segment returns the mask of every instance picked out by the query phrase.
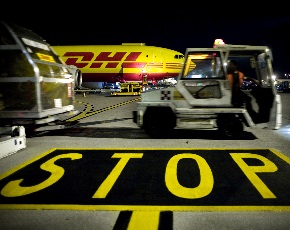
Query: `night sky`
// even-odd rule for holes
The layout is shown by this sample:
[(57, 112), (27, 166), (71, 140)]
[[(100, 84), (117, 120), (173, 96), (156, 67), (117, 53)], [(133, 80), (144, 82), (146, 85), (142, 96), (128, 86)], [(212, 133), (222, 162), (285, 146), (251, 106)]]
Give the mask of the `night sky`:
[(268, 46), (272, 49), (273, 57), (273, 69), (278, 78), (283, 78), (284, 73), (290, 73), (290, 11), (286, 5), (276, 5), (272, 2), (269, 7), (258, 7), (254, 9), (250, 5), (241, 6), (242, 2), (232, 2), (235, 8), (229, 9), (230, 5), (221, 5), (210, 3), (199, 4), (176, 1), (171, 5), (167, 2), (143, 2), (137, 1), (130, 3), (124, 2), (78, 1), (64, 2), (60, 5), (50, 1), (40, 1), (34, 4), (21, 3), (5, 2), (7, 11), (2, 7), (0, 19), (17, 24), (31, 30), (44, 38), (51, 46), (62, 45), (116, 45), (124, 43), (143, 43), (147, 45), (168, 48), (184, 53), (187, 48), (194, 48), (201, 47), (205, 48), (212, 47), (215, 39), (220, 37), (227, 44)]

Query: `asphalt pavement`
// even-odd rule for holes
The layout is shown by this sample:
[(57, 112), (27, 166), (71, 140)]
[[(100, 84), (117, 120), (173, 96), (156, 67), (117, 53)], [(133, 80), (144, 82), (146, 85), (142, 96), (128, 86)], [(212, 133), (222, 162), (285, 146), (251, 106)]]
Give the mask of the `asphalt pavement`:
[[(178, 130), (168, 139), (152, 139), (132, 121), (132, 112), (136, 107), (138, 96), (112, 96), (108, 93), (75, 94), (75, 108), (81, 113), (74, 119), (79, 121), (71, 128), (42, 132), (26, 140), (27, 147), (0, 160), (1, 201), (0, 206), (0, 228), (4, 230), (9, 229), (143, 229), (239, 229), (290, 229), (289, 187), (290, 157), (290, 118), (289, 93), (281, 93), (283, 117), (281, 130), (246, 128), (241, 139), (235, 140), (219, 137), (215, 131), (197, 130)], [(215, 181), (212, 186), (212, 196), (208, 199), (202, 198), (203, 190), (197, 190), (198, 203), (188, 204), (180, 201), (186, 196), (195, 196), (184, 187), (191, 187), (188, 184), (177, 189), (178, 181), (174, 184), (167, 182), (166, 186), (173, 196), (169, 196), (159, 182), (166, 179), (170, 172), (165, 171), (166, 163), (174, 164), (181, 153), (188, 153), (192, 155), (180, 155), (185, 158), (194, 158), (205, 170), (209, 170), (202, 159), (206, 159), (213, 174), (212, 179), (206, 172), (201, 178), (205, 177), (205, 191), (211, 187), (209, 181)], [(270, 179), (261, 176), (268, 186), (259, 190), (262, 185), (256, 186), (256, 190), (246, 186), (247, 190), (237, 186), (239, 183), (243, 184), (240, 175), (228, 160), (233, 158), (237, 162), (232, 150), (239, 151), (245, 154), (257, 151), (257, 155), (261, 154), (264, 165), (260, 165), (262, 170), (275, 172), (274, 167), (270, 162), (274, 162), (279, 169)], [(19, 183), (14, 195), (6, 192), (4, 185), (10, 180), (22, 179), (25, 181)], [(214, 191), (216, 187), (228, 191), (227, 196), (222, 198)], [(59, 158), (75, 159), (70, 167), (67, 159), (61, 159), (63, 171), (55, 162)], [(118, 162), (108, 157), (110, 152), (113, 157), (120, 159), (118, 168), (112, 162)], [(208, 158), (208, 153), (218, 153), (215, 164), (213, 158)], [(88, 186), (93, 180), (98, 180), (98, 187)], [(100, 199), (99, 203), (91, 202), (93, 194)], [(75, 179), (69, 176), (64, 172), (75, 172)], [(269, 190), (273, 192), (276, 198), (267, 197)], [(127, 176), (119, 183), (120, 172)], [(39, 168), (51, 173), (38, 174)], [(59, 187), (49, 186), (59, 180)], [(227, 190), (228, 186), (234, 184), (236, 189)], [(141, 158), (144, 165), (131, 164), (131, 162), (141, 162)], [(182, 172), (185, 174), (196, 173), (194, 170)], [(120, 189), (119, 192), (113, 190), (113, 184)], [(249, 171), (259, 172), (249, 166)], [(257, 177), (252, 184), (259, 183)], [(180, 184), (188, 183), (186, 178)], [(255, 177), (246, 173), (248, 178)], [(257, 194), (264, 195), (262, 200)], [(228, 183), (222, 182), (224, 177)], [(247, 201), (241, 199), (245, 195)], [(111, 190), (114, 196), (109, 196)], [(100, 167), (93, 168), (99, 163)], [(85, 194), (91, 194), (89, 198)], [(50, 182), (48, 178), (55, 181)]]

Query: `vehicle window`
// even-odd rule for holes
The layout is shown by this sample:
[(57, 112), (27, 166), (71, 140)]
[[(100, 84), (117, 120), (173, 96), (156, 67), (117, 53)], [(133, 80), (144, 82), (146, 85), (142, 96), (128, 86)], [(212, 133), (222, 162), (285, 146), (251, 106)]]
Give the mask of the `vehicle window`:
[(192, 53), (188, 55), (187, 63), (185, 63), (185, 67), (183, 75), (184, 80), (185, 79), (190, 79), (211, 78), (224, 78), (225, 76), (222, 66), (220, 57), (217, 56), (216, 53)]

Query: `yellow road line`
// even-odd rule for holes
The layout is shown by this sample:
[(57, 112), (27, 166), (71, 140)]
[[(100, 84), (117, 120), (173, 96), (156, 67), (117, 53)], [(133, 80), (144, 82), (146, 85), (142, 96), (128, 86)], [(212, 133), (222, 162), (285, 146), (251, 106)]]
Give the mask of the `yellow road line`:
[(127, 101), (114, 105), (101, 109), (94, 111), (90, 111), (92, 107), (91, 105), (87, 104), (87, 109), (81, 113), (74, 117), (70, 118), (65, 121), (69, 122), (79, 120), (99, 113), (104, 112), (108, 110), (122, 106), (139, 100), (142, 98), (137, 98)]
[(129, 224), (128, 228), (126, 229), (130, 230), (134, 230), (136, 229), (143, 230), (158, 230), (159, 220), (160, 212), (156, 211), (134, 211), (132, 214)]

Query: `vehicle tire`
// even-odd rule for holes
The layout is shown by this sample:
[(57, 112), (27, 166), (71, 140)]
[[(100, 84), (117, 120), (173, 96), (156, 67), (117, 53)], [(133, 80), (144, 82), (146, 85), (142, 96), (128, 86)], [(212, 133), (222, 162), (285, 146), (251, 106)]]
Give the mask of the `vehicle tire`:
[(147, 122), (144, 128), (147, 134), (149, 134), (150, 137), (155, 138), (164, 138), (167, 136), (165, 135), (169, 133), (169, 129), (168, 131), (164, 130), (167, 128), (155, 121), (150, 121), (148, 122)]
[(172, 111), (171, 108), (167, 107), (148, 107), (144, 115), (143, 126), (144, 130), (148, 133), (150, 137), (155, 138), (164, 138), (169, 137), (172, 131), (176, 125), (176, 120), (175, 116)]
[(217, 119), (218, 130), (226, 137), (229, 138), (240, 138), (244, 130), (244, 128), (243, 124), (241, 120), (234, 116), (222, 116)]

